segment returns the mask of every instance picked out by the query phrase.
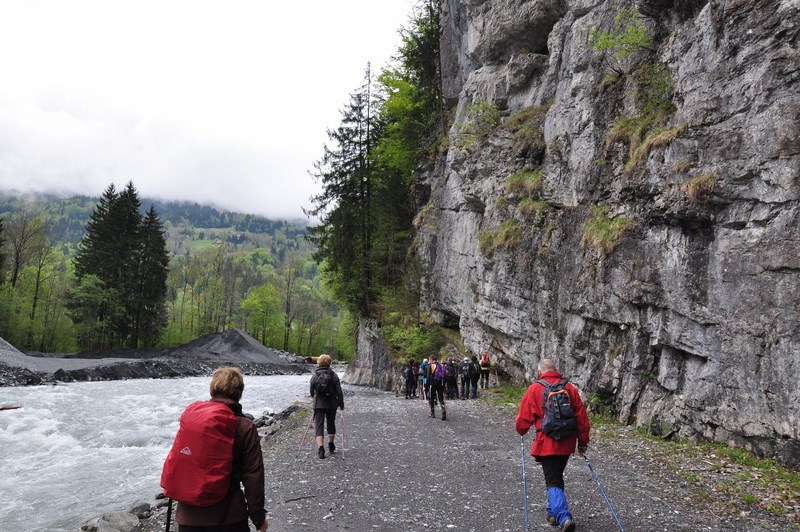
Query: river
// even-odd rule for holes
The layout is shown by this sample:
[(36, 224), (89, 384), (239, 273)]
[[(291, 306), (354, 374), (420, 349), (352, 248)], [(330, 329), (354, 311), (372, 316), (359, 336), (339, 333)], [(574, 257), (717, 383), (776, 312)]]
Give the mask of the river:
[[(208, 398), (209, 377), (178, 379), (89, 382), (27, 387), (0, 388), (0, 405), (21, 405), (21, 409), (0, 411), (0, 532), (23, 531), (74, 532), (89, 518), (109, 511), (127, 511), (138, 501), (151, 501), (158, 492), (161, 468), (176, 432), (181, 411), (192, 401)], [(309, 375), (289, 376), (246, 376), (242, 403), (244, 411), (258, 417), (268, 409), (280, 411), (308, 392)]]

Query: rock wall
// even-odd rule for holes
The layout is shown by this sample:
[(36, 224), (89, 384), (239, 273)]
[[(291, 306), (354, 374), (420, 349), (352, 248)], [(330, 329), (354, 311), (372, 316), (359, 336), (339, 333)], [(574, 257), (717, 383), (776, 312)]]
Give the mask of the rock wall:
[(377, 323), (373, 320), (365, 318), (360, 318), (357, 334), (356, 357), (348, 364), (343, 381), (350, 384), (373, 387), (385, 390), (398, 390), (402, 382), (401, 365), (393, 360), (385, 343), (380, 336), (380, 330)]
[[(621, 3), (586, 0), (448, 0), (444, 3), (443, 64), (445, 97), (456, 109), (449, 150), (420, 181), (419, 253), (427, 266), (429, 281), (424, 307), (443, 324), (459, 327), (466, 347), (476, 353), (489, 349), (518, 382), (531, 378), (539, 357), (550, 356), (593, 405), (606, 404), (617, 418), (664, 434), (712, 439), (742, 446), (800, 468), (800, 387), (797, 376), (800, 365), (800, 220), (797, 213), (800, 194), (800, 56), (798, 46), (800, 3), (796, 0), (643, 0), (636, 4), (654, 44), (644, 60), (664, 67), (672, 80), (674, 113), (666, 126), (673, 138), (654, 141), (640, 163), (631, 169), (629, 143), (607, 136), (618, 119), (639, 112), (630, 75), (611, 81), (590, 42), (591, 28), (610, 28)], [(489, 101), (505, 116), (498, 127), (469, 147), (457, 144), (472, 103)], [(586, 242), (587, 224), (595, 214), (594, 207), (630, 224), (620, 239), (602, 251)], [(525, 168), (542, 170), (542, 186), (534, 212), (522, 210), (519, 194), (508, 190), (507, 177)], [(541, 142), (521, 146), (507, 121), (530, 106), (541, 110)], [(515, 241), (481, 251), (481, 240), (512, 219), (520, 230)], [(705, 176), (706, 189), (692, 191), (690, 183)]]

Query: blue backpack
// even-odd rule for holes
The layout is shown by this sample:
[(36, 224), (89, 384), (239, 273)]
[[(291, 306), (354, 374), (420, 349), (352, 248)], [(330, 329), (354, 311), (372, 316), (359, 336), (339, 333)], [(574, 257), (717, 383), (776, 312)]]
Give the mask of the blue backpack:
[(551, 384), (541, 379), (536, 381), (544, 386), (543, 399), (542, 408), (544, 415), (540, 431), (552, 438), (556, 440), (575, 434), (578, 428), (568, 391), (565, 387), (567, 381), (563, 379), (557, 383)]

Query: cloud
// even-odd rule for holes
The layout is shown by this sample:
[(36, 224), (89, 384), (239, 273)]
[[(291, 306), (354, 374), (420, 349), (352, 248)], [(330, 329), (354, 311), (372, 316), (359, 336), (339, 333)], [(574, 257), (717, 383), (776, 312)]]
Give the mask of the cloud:
[(0, 189), (99, 195), (111, 181), (119, 187), (132, 180), (142, 196), (210, 203), (224, 208), (274, 217), (303, 218), (302, 209), (319, 189), (307, 172), (321, 155), (327, 129), (338, 126), (339, 111), (352, 91), (362, 83), (368, 60), (376, 71), (398, 47), (397, 29), (406, 22), (413, 0), (367, 0), (313, 1), (298, 3), (243, 0), (232, 3), (189, 1), (119, 3), (93, 0), (43, 0), (35, 2), (4, 3), (0, 9), (0, 68), (5, 74), (0, 89)]

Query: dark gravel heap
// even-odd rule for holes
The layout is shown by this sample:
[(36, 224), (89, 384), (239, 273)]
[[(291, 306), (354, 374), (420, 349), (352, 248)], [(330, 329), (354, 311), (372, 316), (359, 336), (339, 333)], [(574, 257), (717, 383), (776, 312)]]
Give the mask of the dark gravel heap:
[(239, 329), (233, 329), (225, 332), (207, 335), (182, 346), (170, 349), (89, 351), (64, 354), (22, 353), (0, 338), (0, 386), (31, 385), (57, 382), (134, 379), (132, 378), (171, 378), (209, 375), (215, 368), (225, 365), (235, 365), (249, 375), (295, 374), (310, 372), (313, 368), (300, 358), (285, 352), (267, 348)]

